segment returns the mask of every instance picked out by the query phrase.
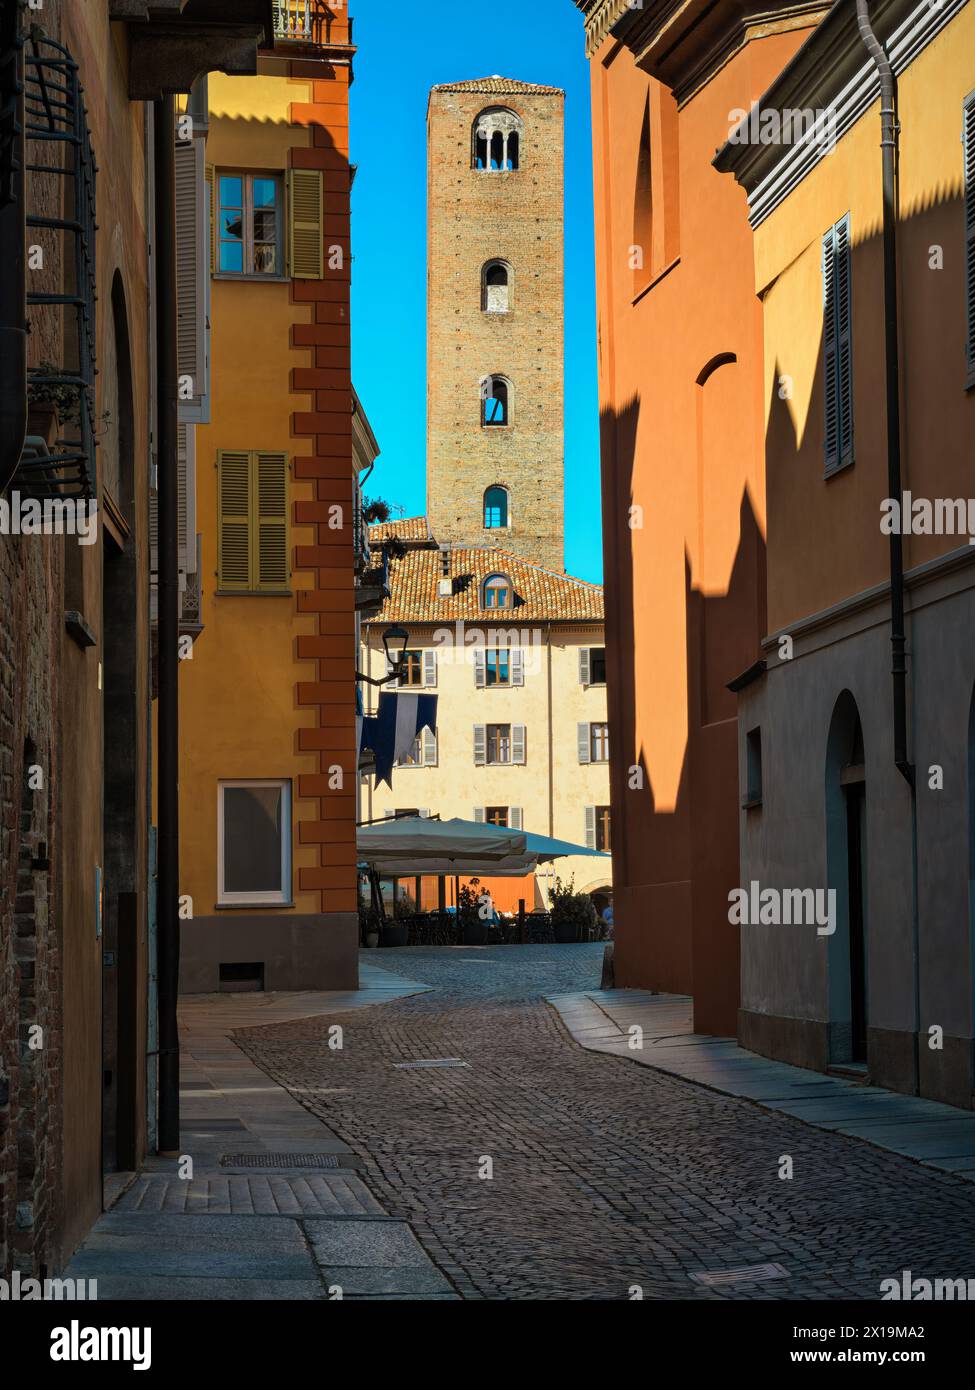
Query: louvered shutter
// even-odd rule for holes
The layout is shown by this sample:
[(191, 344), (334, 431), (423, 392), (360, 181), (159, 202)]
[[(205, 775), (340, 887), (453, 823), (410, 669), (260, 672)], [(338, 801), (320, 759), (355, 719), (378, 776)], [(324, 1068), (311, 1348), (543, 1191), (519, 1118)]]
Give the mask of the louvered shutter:
[[(179, 416), (182, 421), (204, 423), (208, 412), (208, 376), (207, 293), (209, 281), (206, 271), (208, 229), (206, 211), (205, 152), (202, 139), (175, 145), (176, 249), (177, 271), (177, 354), (180, 383)], [(189, 378), (192, 383), (192, 397), (184, 398), (182, 378)]]
[(577, 742), (578, 760), (580, 764), (588, 764), (591, 759), (590, 723), (577, 723)]
[(250, 486), (251, 458), (247, 452), (219, 451), (218, 456), (218, 585), (221, 590), (248, 590), (251, 582), (250, 557)]
[(590, 649), (586, 647), (579, 648), (579, 681), (583, 686), (587, 686), (591, 683), (590, 676), (591, 665), (590, 660)]
[[(183, 574), (195, 572), (196, 564), (195, 427), (179, 423), (177, 433), (178, 514), (178, 567)], [(156, 493), (150, 493), (149, 510), (150, 571), (154, 576), (158, 571), (158, 498)]]
[(435, 687), (437, 683), (437, 655), (435, 649), (425, 649), (422, 653), (422, 681), (424, 687)]
[(421, 740), (422, 752), (421, 761), (423, 766), (435, 766), (437, 762), (437, 734), (426, 727), (421, 732)]
[(259, 453), (255, 455), (256, 491), (256, 525), (253, 529), (254, 556), (253, 571), (258, 589), (286, 589), (289, 580), (287, 505), (287, 458), (285, 454)]
[(481, 688), (486, 687), (486, 655), (483, 649), (475, 649), (474, 654), (475, 683), (476, 687)]
[(512, 648), (509, 653), (510, 667), (510, 682), (512, 686), (524, 686), (524, 654), (522, 649), (518, 648)]
[(837, 331), (835, 273), (835, 228), (830, 228), (824, 236), (822, 246), (822, 262), (824, 309), (823, 335), (824, 355), (824, 466), (826, 474), (836, 469), (839, 461), (839, 412), (837, 366)]
[(585, 843), (587, 848), (595, 850), (597, 848), (596, 833), (596, 806), (585, 806)]
[(967, 325), (966, 356), (969, 375), (975, 375), (975, 92), (964, 103), (963, 146), (964, 150), (966, 289)]
[(836, 257), (835, 261), (837, 328), (837, 355), (839, 426), (839, 461), (842, 466), (852, 461), (853, 454), (852, 324), (850, 220), (848, 214), (836, 226)]
[(217, 209), (215, 200), (216, 194), (216, 182), (214, 166), (208, 164), (205, 168), (205, 178), (207, 193), (207, 202), (209, 226), (209, 266), (211, 274), (216, 270), (216, 243)]
[(477, 823), (485, 823), (485, 807), (474, 807), (474, 821)]
[(289, 236), (290, 276), (300, 279), (322, 279), (324, 275), (323, 196), (323, 178), (319, 170), (293, 169), (288, 172)]
[(522, 808), (518, 807), (508, 807), (508, 828), (518, 830), (522, 830)]
[(511, 728), (511, 746), (512, 752), (511, 759), (512, 763), (522, 765), (526, 763), (526, 726), (522, 724), (513, 724)]
[(473, 736), (473, 757), (475, 765), (484, 765), (486, 761), (486, 726), (482, 725), (475, 725)]

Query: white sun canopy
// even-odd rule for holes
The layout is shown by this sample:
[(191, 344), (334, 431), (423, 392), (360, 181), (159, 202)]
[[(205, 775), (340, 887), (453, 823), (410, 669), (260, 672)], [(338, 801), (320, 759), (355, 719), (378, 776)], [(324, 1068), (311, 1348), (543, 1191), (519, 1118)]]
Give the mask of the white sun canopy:
[(572, 843), (483, 823), (454, 819), (439, 821), (416, 817), (404, 817), (358, 828), (357, 849), (359, 859), (383, 877), (407, 877), (417, 875), (466, 875), (521, 876), (531, 873), (538, 864), (568, 856), (610, 858), (606, 854)]

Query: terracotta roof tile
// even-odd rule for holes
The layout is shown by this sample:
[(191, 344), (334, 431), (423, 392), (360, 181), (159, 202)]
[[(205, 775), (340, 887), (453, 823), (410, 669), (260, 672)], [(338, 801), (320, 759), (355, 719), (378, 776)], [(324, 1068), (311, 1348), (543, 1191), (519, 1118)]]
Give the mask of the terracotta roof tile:
[[(442, 576), (442, 556), (438, 550), (411, 549), (402, 559), (390, 561), (391, 595), (372, 622), (433, 623), (467, 621), (516, 623), (534, 621), (602, 622), (604, 616), (603, 587), (549, 570), (497, 547), (450, 548), (450, 571), (454, 586), (451, 597), (439, 597), (437, 587)], [(482, 582), (493, 573), (509, 576), (515, 593), (515, 606), (509, 610), (484, 610), (480, 605)]]
[(557, 87), (523, 82), (497, 75), (493, 76), (452, 83), (438, 84), (432, 88), (432, 92), (461, 92), (515, 94), (539, 94), (564, 95), (563, 89)]
[(374, 524), (369, 527), (369, 544), (377, 546), (394, 536), (404, 541), (428, 540), (430, 538), (427, 519), (424, 515)]

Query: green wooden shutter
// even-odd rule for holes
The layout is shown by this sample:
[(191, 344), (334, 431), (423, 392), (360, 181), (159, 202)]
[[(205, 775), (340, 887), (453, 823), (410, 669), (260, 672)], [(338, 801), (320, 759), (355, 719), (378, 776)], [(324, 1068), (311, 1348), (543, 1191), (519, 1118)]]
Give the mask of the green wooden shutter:
[(824, 379), (824, 469), (827, 474), (837, 469), (839, 456), (838, 449), (839, 427), (838, 387), (836, 365), (835, 236), (835, 228), (830, 228), (823, 237), (822, 250), (822, 265), (824, 308), (823, 319)]
[(282, 590), (288, 587), (289, 575), (287, 499), (288, 495), (288, 471), (287, 456), (282, 453), (257, 453), (253, 456), (252, 491), (255, 506), (254, 523), (251, 530), (253, 587), (257, 590)]
[(248, 452), (218, 451), (218, 586), (221, 590), (246, 591), (251, 587), (250, 543), (251, 456)]
[(289, 273), (294, 279), (322, 279), (324, 275), (324, 203), (322, 174), (319, 170), (293, 169), (288, 172), (289, 258)]
[(963, 144), (964, 153), (966, 288), (967, 330), (966, 341), (966, 357), (969, 376), (975, 376), (975, 91), (966, 100), (964, 107)]

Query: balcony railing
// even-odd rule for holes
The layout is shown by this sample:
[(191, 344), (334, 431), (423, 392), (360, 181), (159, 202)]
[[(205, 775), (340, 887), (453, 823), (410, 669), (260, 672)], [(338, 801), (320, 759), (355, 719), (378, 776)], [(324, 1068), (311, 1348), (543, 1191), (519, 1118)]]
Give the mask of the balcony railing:
[[(352, 44), (352, 21), (343, 7), (330, 8), (326, 0), (273, 0), (274, 41), (288, 44), (321, 46), (331, 43), (334, 39), (343, 44)], [(333, 35), (333, 27), (337, 27), (341, 31)]]

